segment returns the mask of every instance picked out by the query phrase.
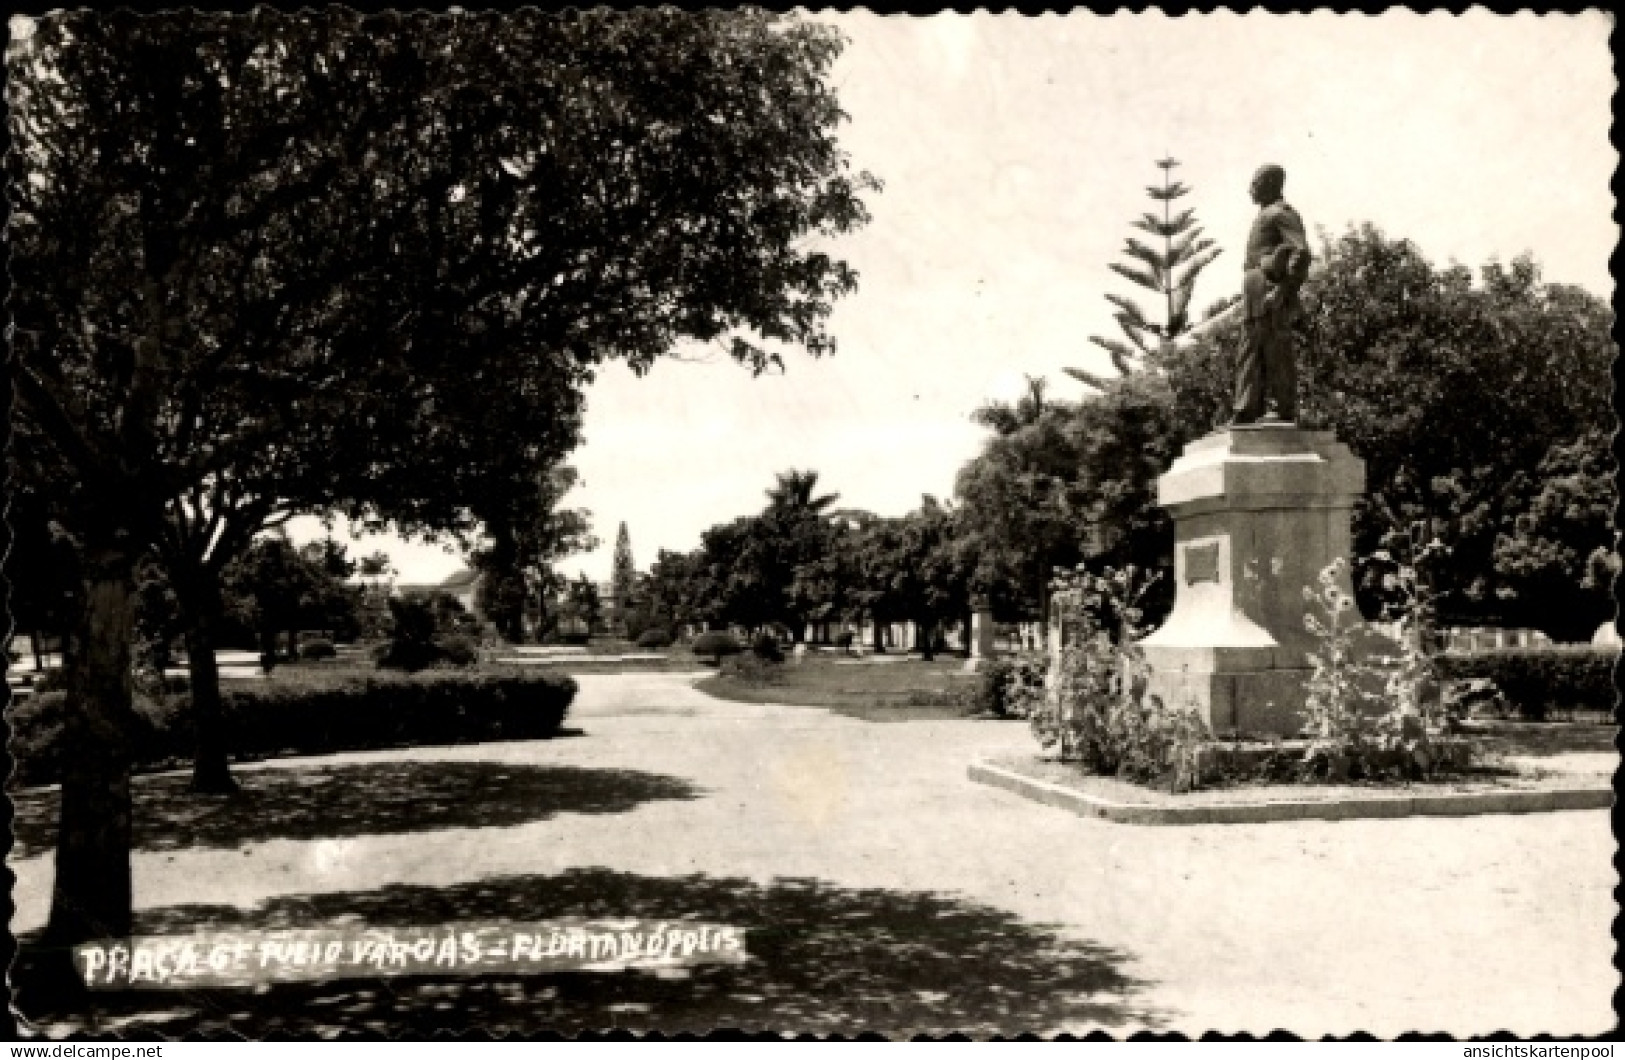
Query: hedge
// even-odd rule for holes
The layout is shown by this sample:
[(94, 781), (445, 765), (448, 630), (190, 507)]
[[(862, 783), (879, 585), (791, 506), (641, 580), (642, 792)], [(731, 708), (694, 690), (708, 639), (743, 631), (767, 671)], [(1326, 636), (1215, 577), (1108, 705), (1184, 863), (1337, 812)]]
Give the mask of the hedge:
[[(412, 674), (382, 673), (229, 684), (221, 689), (226, 746), (239, 760), (416, 746), (550, 738), (558, 733), (578, 686), (569, 676), (524, 672), (478, 673), (432, 670)], [(16, 704), (10, 712), (16, 784), (26, 786), (58, 782), (65, 692), (48, 692)], [(190, 761), (196, 748), (188, 697), (178, 694), (160, 699), (138, 698), (131, 741), (135, 770), (173, 769)]]
[(1611, 710), (1616, 702), (1612, 674), (1618, 651), (1612, 648), (1583, 645), (1441, 653), (1434, 658), (1440, 677), (1445, 680), (1489, 679), (1524, 718), (1542, 719), (1552, 710), (1586, 709)]
[(336, 657), (336, 648), (332, 641), (320, 638), (302, 642), (299, 647), (300, 657), (307, 660), (322, 660)]
[(670, 632), (662, 627), (651, 627), (641, 632), (636, 641), (636, 646), (642, 648), (665, 648), (671, 646), (673, 639)]
[(690, 648), (695, 655), (711, 657), (713, 664), (719, 664), (722, 656), (739, 654), (744, 648), (732, 634), (724, 631), (709, 631), (702, 633), (692, 641)]

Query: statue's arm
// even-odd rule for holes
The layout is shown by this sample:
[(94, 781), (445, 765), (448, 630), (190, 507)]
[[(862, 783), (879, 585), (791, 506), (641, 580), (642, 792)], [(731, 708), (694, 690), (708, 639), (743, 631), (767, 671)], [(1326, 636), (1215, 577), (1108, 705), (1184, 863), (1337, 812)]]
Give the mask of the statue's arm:
[(1276, 219), (1279, 241), (1277, 245), (1280, 251), (1289, 251), (1280, 286), (1288, 293), (1295, 293), (1306, 279), (1312, 257), (1302, 221), (1294, 209), (1281, 210)]

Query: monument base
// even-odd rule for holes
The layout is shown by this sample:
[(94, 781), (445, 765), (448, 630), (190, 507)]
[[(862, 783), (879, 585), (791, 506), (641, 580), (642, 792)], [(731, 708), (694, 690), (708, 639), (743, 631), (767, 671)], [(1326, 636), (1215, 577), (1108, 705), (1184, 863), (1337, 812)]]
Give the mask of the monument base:
[(1196, 706), (1215, 737), (1254, 736), (1293, 737), (1301, 730), (1306, 682), (1312, 671), (1309, 667), (1253, 666), (1243, 659), (1228, 660), (1214, 650), (1160, 649), (1150, 647), (1143, 649), (1152, 669), (1148, 692), (1170, 707)]
[(1303, 430), (1291, 424), (1258, 425), (1221, 430), (1191, 443), (1158, 483), (1158, 500), (1175, 518), (1176, 604), (1166, 623), (1141, 643), (1152, 672), (1150, 691), (1170, 707), (1196, 706), (1214, 733), (1294, 737), (1300, 729), (1310, 667), (1307, 657), (1319, 644), (1305, 626), (1305, 588), (1320, 591), (1320, 573), (1338, 559), (1346, 561), (1336, 584), (1352, 596), (1346, 562), (1351, 550), (1350, 512), (1364, 485), (1364, 464), (1327, 432)]

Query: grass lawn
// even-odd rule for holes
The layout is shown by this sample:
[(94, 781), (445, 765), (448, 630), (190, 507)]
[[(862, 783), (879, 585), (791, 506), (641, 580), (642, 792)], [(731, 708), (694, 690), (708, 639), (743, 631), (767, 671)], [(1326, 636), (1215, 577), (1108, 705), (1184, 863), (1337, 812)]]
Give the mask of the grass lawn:
[[(523, 662), (485, 660), (467, 668), (464, 672), (528, 673), (541, 675), (606, 674), (637, 672), (691, 672), (701, 668), (701, 661), (686, 650), (672, 648), (653, 651), (629, 647), (622, 641), (616, 651), (606, 650), (573, 655), (563, 655), (538, 662), (536, 655)], [(381, 673), (370, 653), (347, 653), (338, 657), (317, 661), (279, 662), (269, 677), (252, 679), (264, 683), (322, 683), (339, 676), (365, 676)], [(619, 660), (605, 657), (619, 652), (663, 654), (666, 658)], [(515, 654), (504, 651), (498, 655)]]
[(641, 647), (634, 641), (622, 638), (596, 637), (584, 644), (572, 644), (556, 643), (541, 645), (530, 643), (503, 645), (497, 650), (498, 654), (509, 653), (556, 653), (561, 656), (574, 658), (664, 652), (671, 649)]
[(898, 662), (842, 664), (833, 659), (811, 655), (800, 662), (786, 662), (777, 673), (778, 680), (770, 684), (749, 683), (724, 673), (701, 680), (695, 687), (711, 695), (732, 701), (822, 707), (843, 715), (869, 721), (899, 721), (960, 719), (968, 716), (976, 679), (963, 673), (963, 661), (957, 657), (941, 657), (928, 663), (914, 658)]
[(621, 661), (596, 661), (592, 659), (572, 660), (538, 666), (527, 666), (526, 669), (536, 669), (546, 672), (574, 675), (611, 674), (650, 672), (667, 672), (690, 673), (704, 668), (702, 661), (685, 650), (661, 649), (669, 653), (662, 659), (637, 659)]

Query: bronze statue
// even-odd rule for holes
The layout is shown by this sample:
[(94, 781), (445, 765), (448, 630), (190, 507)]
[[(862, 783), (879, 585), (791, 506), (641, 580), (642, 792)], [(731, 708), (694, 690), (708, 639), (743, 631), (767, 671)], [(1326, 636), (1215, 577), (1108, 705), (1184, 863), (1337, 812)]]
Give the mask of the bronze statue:
[(1232, 425), (1295, 421), (1297, 412), (1295, 352), (1292, 341), (1292, 324), (1301, 312), (1298, 290), (1307, 274), (1311, 257), (1301, 217), (1281, 198), (1285, 177), (1282, 167), (1265, 164), (1252, 177), (1251, 196), (1260, 207), (1247, 241), (1243, 288), (1244, 336), (1237, 369)]

